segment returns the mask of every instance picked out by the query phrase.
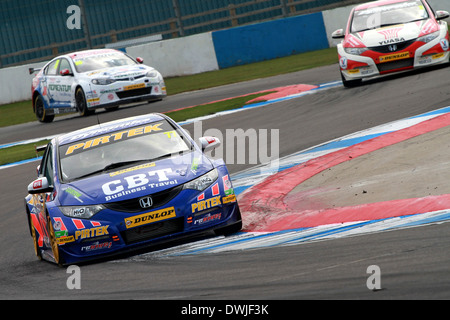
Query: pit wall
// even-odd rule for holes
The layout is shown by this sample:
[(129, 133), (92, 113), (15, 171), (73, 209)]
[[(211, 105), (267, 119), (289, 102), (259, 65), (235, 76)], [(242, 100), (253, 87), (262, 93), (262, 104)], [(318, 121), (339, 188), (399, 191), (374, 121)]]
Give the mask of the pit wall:
[[(129, 47), (121, 49), (134, 57), (142, 57), (145, 64), (152, 66), (161, 72), (164, 77), (182, 76), (217, 70), (224, 68), (278, 58), (300, 53), (334, 47), (339, 42), (331, 39), (331, 34), (335, 29), (344, 28), (352, 6), (333, 9), (321, 12), (248, 25), (227, 29)], [(0, 105), (20, 101), (31, 99), (31, 80), (33, 76), (29, 74), (28, 67), (42, 67), (46, 62), (42, 62), (14, 67), (0, 69)], [(446, 0), (429, 0), (430, 5), (436, 10), (445, 10), (450, 12), (450, 2)]]

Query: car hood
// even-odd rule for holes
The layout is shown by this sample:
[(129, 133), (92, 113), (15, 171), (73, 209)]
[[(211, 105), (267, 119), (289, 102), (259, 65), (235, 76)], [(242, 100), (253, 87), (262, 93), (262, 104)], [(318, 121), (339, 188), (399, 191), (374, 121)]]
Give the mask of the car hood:
[(71, 182), (67, 184), (62, 185), (58, 193), (61, 205), (83, 205), (100, 204), (126, 200), (155, 193), (181, 185), (202, 175), (213, 169), (214, 167), (211, 161), (201, 153), (197, 151), (193, 151), (184, 155), (160, 160), (154, 162), (140, 163), (132, 167), (128, 167), (118, 168), (114, 171)]
[(395, 25), (392, 26), (379, 28), (351, 34), (351, 37), (356, 37), (359, 41), (361, 45), (351, 45), (356, 43), (354, 38), (351, 40), (346, 38), (348, 47), (360, 46), (362, 45), (366, 47), (374, 47), (394, 44), (415, 39), (421, 36), (437, 31), (438, 27), (434, 21), (430, 19), (427, 20)]
[(149, 71), (154, 69), (144, 65), (131, 65), (129, 66), (123, 66), (101, 69), (87, 72), (83, 74), (85, 76), (91, 79), (98, 78), (121, 79), (125, 78), (136, 77), (145, 75)]

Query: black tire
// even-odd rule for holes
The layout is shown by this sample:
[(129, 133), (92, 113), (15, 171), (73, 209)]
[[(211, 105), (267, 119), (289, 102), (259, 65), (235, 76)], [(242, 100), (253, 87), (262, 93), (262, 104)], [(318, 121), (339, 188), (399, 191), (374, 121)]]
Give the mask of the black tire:
[(88, 116), (94, 113), (94, 111), (88, 109), (85, 94), (82, 88), (77, 88), (75, 93), (75, 97), (76, 107), (78, 111), (81, 116)]
[(46, 112), (44, 102), (42, 96), (38, 95), (35, 98), (34, 108), (35, 114), (38, 120), (39, 121), (43, 123), (48, 123), (52, 122), (55, 116), (53, 115), (47, 115)]

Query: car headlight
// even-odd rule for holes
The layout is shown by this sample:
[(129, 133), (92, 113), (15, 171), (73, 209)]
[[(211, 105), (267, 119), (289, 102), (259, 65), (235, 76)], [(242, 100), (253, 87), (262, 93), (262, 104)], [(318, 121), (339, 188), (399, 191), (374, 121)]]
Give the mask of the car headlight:
[(108, 85), (115, 82), (115, 80), (114, 79), (104, 78), (100, 78), (98, 79), (92, 79), (91, 82), (96, 85)]
[(59, 208), (64, 215), (73, 218), (77, 218), (88, 219), (90, 218), (105, 208), (103, 205), (92, 205), (90, 206), (63, 206), (59, 207)]
[(438, 37), (440, 33), (440, 31), (436, 31), (436, 32), (425, 35), (421, 37), (417, 38), (417, 42), (418, 41), (426, 43), (430, 42)]
[(152, 78), (154, 78), (158, 76), (158, 72), (154, 70), (152, 71), (147, 72), (146, 76)]
[(184, 185), (183, 189), (192, 189), (196, 190), (201, 191), (205, 190), (208, 187), (218, 178), (218, 174), (217, 169), (213, 169), (207, 173), (185, 184)]
[(353, 48), (345, 47), (344, 50), (346, 53), (354, 55), (360, 55), (366, 51), (368, 50), (368, 49), (364, 47), (360, 48)]

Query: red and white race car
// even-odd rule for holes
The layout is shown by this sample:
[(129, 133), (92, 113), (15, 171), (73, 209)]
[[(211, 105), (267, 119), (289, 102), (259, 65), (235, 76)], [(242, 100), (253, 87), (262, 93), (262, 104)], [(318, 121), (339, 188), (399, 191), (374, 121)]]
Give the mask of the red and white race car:
[(359, 5), (353, 8), (350, 14), (345, 31), (340, 29), (333, 32), (331, 37), (336, 39), (343, 38), (342, 42), (337, 45), (341, 75), (344, 86), (349, 87), (360, 84), (362, 79), (377, 77), (385, 74), (445, 63), (449, 63), (450, 56), (448, 24), (443, 20), (449, 17), (449, 13), (445, 11), (433, 11), (429, 4), (424, 0), (380, 0)]

